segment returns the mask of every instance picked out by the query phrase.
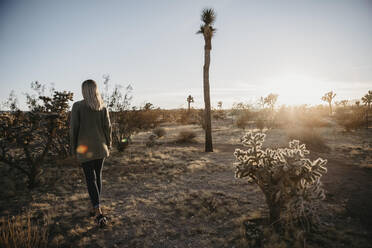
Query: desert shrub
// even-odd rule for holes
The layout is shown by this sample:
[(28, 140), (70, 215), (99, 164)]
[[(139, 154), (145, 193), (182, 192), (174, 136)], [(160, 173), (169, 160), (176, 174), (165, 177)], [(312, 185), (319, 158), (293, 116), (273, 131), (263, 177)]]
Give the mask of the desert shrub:
[(53, 155), (62, 158), (66, 158), (69, 154), (69, 121), (70, 115), (68, 111), (69, 109), (69, 101), (73, 101), (73, 93), (64, 91), (62, 92), (57, 91), (53, 88), (48, 89), (52, 94), (45, 94), (46, 85), (43, 85), (37, 81), (31, 83), (31, 89), (37, 94), (26, 94), (26, 102), (28, 107), (31, 112), (36, 113), (57, 113), (55, 131), (54, 135), (53, 144), (51, 147), (50, 152), (55, 154)]
[(324, 127), (329, 124), (324, 119), (325, 116), (328, 116), (328, 110), (324, 111), (327, 113), (325, 115), (319, 111), (319, 107), (308, 107), (307, 105), (295, 106), (288, 107), (283, 105), (277, 112), (274, 116), (273, 123), (275, 127), (279, 127), (283, 128), (288, 127), (293, 127), (300, 126), (310, 128)]
[(147, 130), (152, 129), (158, 126), (161, 122), (161, 111), (158, 107), (158, 109), (153, 108), (151, 103), (146, 103), (145, 105), (138, 110), (134, 109), (135, 113), (137, 116), (138, 123), (137, 124), (139, 129), (142, 130)]
[(242, 110), (238, 116), (235, 122), (235, 125), (239, 128), (243, 129), (244, 130), (253, 119), (257, 117), (256, 116), (254, 112), (248, 109), (244, 109), (246, 110)]
[(284, 227), (289, 227), (299, 224), (308, 231), (310, 224), (315, 223), (317, 213), (316, 208), (320, 200), (324, 200), (325, 196), (320, 180), (321, 176), (327, 172), (325, 166), (328, 161), (321, 158), (311, 161), (307, 156), (309, 152), (303, 144), (296, 140), (289, 142), (289, 147), (276, 149), (267, 148), (263, 150), (262, 145), (265, 139), (265, 134), (258, 132), (248, 132), (243, 138), (242, 144), (249, 148), (246, 150), (236, 149), (234, 155), (237, 161), (235, 164), (236, 169), (235, 174), (235, 178), (248, 178), (249, 181), (258, 185), (265, 197), (266, 202), (269, 209), (270, 219), (270, 223)]
[(227, 116), (225, 111), (221, 109), (217, 109), (219, 110), (214, 110), (212, 111), (212, 115), (213, 119), (218, 120), (225, 120)]
[(140, 109), (132, 108), (132, 110), (124, 110), (117, 112), (111, 112), (110, 114), (113, 118), (112, 124), (113, 130), (113, 139), (114, 143), (119, 151), (123, 151), (130, 143), (132, 135), (142, 130), (148, 130), (157, 126), (160, 122), (160, 118), (161, 113), (156, 109), (148, 109), (142, 108)]
[(266, 121), (262, 119), (258, 119), (257, 121), (256, 119), (255, 125), (256, 123), (256, 128), (257, 128), (262, 131), (265, 127), (266, 126), (265, 122)]
[(180, 109), (175, 112), (176, 120), (176, 122), (183, 125), (192, 124), (199, 124), (199, 117), (198, 110), (191, 108), (188, 110), (184, 109)]
[(157, 139), (159, 139), (159, 137), (157, 135), (153, 134), (151, 134), (148, 138), (147, 143), (146, 141), (146, 146), (148, 147), (152, 147), (156, 145), (157, 143)]
[(329, 125), (328, 122), (327, 122), (319, 116), (313, 115), (309, 113), (305, 113), (307, 114), (300, 115), (298, 121), (299, 125), (309, 128), (314, 128), (325, 127)]
[(242, 114), (238, 116), (235, 122), (236, 127), (240, 128), (244, 130), (248, 124), (249, 120), (249, 118), (246, 118), (249, 116)]
[(19, 110), (7, 113), (0, 114), (0, 161), (6, 163), (20, 172), (28, 178), (28, 187), (32, 188), (36, 186), (41, 182), (44, 163), (48, 158), (60, 156), (60, 151), (68, 146), (68, 141), (62, 136), (68, 133), (66, 125), (66, 113), (69, 106), (68, 101), (72, 100), (72, 93), (66, 92), (59, 92), (55, 91), (52, 98), (41, 96), (42, 104), (34, 104), (35, 108), (28, 112), (23, 112)]
[(190, 111), (184, 110), (186, 109), (181, 109), (177, 115), (178, 115), (177, 122), (184, 125), (187, 124), (189, 124), (191, 119), (191, 115)]
[(181, 130), (177, 137), (176, 142), (179, 143), (188, 143), (193, 141), (196, 136), (196, 133), (192, 131), (188, 130), (183, 130), (182, 132)]
[(48, 241), (49, 232), (46, 221), (43, 223), (37, 221), (33, 221), (30, 214), (25, 215), (27, 216), (16, 216), (6, 218), (2, 217), (0, 221), (1, 222), (0, 229), (0, 247), (12, 248), (16, 248), (20, 247), (25, 248), (36, 248), (47, 247)]
[(314, 128), (308, 128), (300, 126), (299, 126), (288, 129), (287, 130), (287, 134), (290, 140), (295, 139), (306, 144), (310, 150), (317, 151), (329, 151), (330, 148), (326, 145), (326, 143), (324, 139), (319, 132), (319, 131)]
[(362, 107), (356, 108), (351, 109), (353, 108), (339, 107), (341, 108), (338, 108), (334, 116), (334, 119), (335, 117), (337, 123), (341, 126), (348, 132), (352, 130), (356, 130), (362, 128), (366, 126), (365, 111)]
[(198, 123), (202, 128), (204, 131), (206, 127), (205, 122), (204, 109), (200, 109), (197, 113), (198, 118), (197, 121), (198, 119)]
[(152, 132), (154, 134), (159, 138), (163, 137), (166, 133), (166, 130), (165, 129), (161, 127), (159, 127), (155, 128)]

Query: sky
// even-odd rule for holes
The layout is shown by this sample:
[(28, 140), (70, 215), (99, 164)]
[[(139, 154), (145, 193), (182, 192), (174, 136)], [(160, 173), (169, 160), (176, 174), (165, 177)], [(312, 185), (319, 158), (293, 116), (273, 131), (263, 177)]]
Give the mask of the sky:
[(46, 85), (53, 85), (58, 90), (66, 90), (74, 93), (74, 101), (81, 100), (81, 83), (87, 79), (95, 80), (103, 92), (103, 75), (110, 75), (110, 86), (132, 84), (133, 104), (138, 106), (150, 101), (155, 107), (168, 108), (187, 107), (186, 97), (191, 94), (195, 100), (192, 106), (199, 108), (204, 106), (203, 97), (203, 77), (204, 41), (202, 35), (195, 34), (201, 25), (200, 15), (202, 8), (213, 7), (218, 15), (214, 26), (217, 30), (212, 42), (210, 74), (211, 100), (212, 106), (216, 107), (218, 101), (223, 101), (223, 108), (229, 108), (235, 102), (255, 103), (259, 97), (273, 93), (279, 95), (278, 104), (321, 104), (321, 96), (332, 89), (337, 95), (335, 100), (351, 100), (360, 98), (372, 88), (372, 0), (256, 0), (195, 0), (191, 1), (171, 0), (96, 1), (92, 0), (0, 0), (0, 101), (4, 101), (13, 89), (18, 97), (21, 108), (26, 108), (24, 93), (30, 92), (31, 82), (37, 81)]

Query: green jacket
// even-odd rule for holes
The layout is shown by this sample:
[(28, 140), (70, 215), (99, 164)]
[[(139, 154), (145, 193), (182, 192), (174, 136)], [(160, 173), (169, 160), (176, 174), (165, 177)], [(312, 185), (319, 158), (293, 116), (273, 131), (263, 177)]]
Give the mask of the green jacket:
[(112, 139), (112, 130), (110, 120), (109, 113), (106, 107), (98, 111), (92, 110), (83, 100), (73, 103), (70, 121), (70, 151), (72, 155), (76, 155), (77, 159), (81, 162), (86, 162), (92, 160), (104, 158), (109, 156), (109, 151), (111, 147)]

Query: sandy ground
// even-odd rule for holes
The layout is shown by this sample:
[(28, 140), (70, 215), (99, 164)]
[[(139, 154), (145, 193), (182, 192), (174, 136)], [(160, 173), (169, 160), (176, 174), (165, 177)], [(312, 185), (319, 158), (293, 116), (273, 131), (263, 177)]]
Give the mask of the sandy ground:
[[(133, 138), (133, 143), (122, 153), (114, 151), (105, 162), (103, 174), (103, 186), (102, 203), (110, 221), (109, 227), (102, 229), (97, 228), (92, 218), (88, 217), (89, 202), (82, 170), (71, 160), (60, 161), (49, 169), (49, 175), (45, 185), (32, 192), (17, 191), (17, 195), (6, 199), (1, 198), (0, 216), (17, 214), (28, 209), (38, 218), (46, 217), (49, 221), (50, 233), (50, 246), (56, 247), (246, 247), (243, 222), (248, 219), (267, 218), (267, 209), (262, 194), (256, 186), (234, 178), (233, 153), (245, 131), (233, 127), (228, 122), (219, 122), (213, 124), (214, 153), (203, 153), (204, 141), (203, 129), (194, 125), (165, 125), (166, 136), (158, 140), (159, 144), (149, 148), (145, 144), (150, 132), (140, 133)], [(323, 225), (306, 240), (306, 247), (371, 247), (372, 241), (372, 149), (372, 130), (362, 130), (346, 134), (336, 127), (327, 127), (319, 130), (330, 150), (310, 153), (313, 158), (320, 157), (328, 159), (328, 173), (323, 179), (327, 197), (322, 205), (320, 214)], [(278, 147), (288, 145), (287, 130), (279, 129), (268, 130), (265, 146)], [(181, 130), (193, 130), (198, 134), (194, 143), (178, 144), (173, 141)]]

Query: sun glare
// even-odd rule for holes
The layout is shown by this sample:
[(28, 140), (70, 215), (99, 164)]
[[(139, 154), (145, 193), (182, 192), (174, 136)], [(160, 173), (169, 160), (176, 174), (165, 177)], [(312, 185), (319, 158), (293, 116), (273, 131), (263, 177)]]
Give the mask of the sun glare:
[(278, 102), (279, 104), (292, 105), (298, 105), (307, 104), (314, 105), (322, 103), (320, 99), (324, 91), (327, 87), (327, 82), (318, 79), (314, 79), (310, 77), (305, 76), (293, 75), (285, 75), (271, 78), (266, 80), (267, 84), (267, 89), (272, 93), (279, 95)]

